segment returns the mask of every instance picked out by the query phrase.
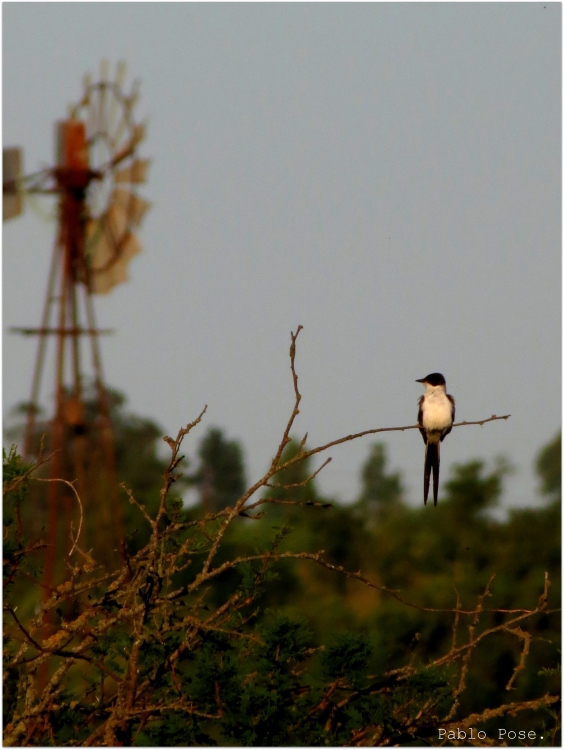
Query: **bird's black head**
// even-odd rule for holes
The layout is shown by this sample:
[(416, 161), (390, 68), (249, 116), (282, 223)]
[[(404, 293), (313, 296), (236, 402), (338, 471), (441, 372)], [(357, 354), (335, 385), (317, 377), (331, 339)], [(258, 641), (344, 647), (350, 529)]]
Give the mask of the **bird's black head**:
[(421, 379), (415, 381), (418, 382), (431, 385), (433, 386), (446, 385), (445, 377), (440, 373), (432, 373)]

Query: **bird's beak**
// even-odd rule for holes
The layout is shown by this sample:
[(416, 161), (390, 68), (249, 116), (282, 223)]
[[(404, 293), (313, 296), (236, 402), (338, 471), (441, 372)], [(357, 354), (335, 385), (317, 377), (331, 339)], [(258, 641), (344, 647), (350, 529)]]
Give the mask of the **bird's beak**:
[(424, 378), (422, 379), (418, 379), (414, 382), (424, 383), (426, 382)]

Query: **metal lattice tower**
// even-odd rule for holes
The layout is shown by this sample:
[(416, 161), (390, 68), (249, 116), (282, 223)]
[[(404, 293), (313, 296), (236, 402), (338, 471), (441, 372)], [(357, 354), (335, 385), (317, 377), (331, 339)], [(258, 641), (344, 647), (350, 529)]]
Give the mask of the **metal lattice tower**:
[[(117, 493), (116, 470), (108, 394), (104, 382), (99, 338), (108, 331), (96, 327), (93, 295), (108, 293), (114, 286), (127, 280), (128, 263), (142, 249), (134, 233), (150, 205), (137, 194), (138, 186), (145, 182), (149, 161), (138, 157), (139, 144), (144, 140), (145, 127), (133, 119), (140, 86), (135, 81), (129, 95), (123, 92), (125, 65), (118, 63), (115, 81), (109, 81), (107, 62), (102, 63), (100, 81), (94, 82), (85, 75), (83, 95), (78, 104), (70, 105), (68, 119), (56, 123), (57, 165), (22, 178), (20, 149), (8, 149), (4, 151), (3, 219), (21, 214), (26, 194), (50, 194), (56, 196), (58, 222), (41, 323), (38, 328), (17, 328), (13, 331), (39, 337), (25, 431), (24, 452), (27, 457), (37, 456), (39, 445), (37, 414), (41, 387), (47, 364), (48, 340), (54, 339), (55, 412), (48, 428), (46, 451), (53, 454), (50, 463), (50, 479), (72, 481), (82, 500), (89, 533), (88, 547), (94, 547), (101, 561), (113, 565), (123, 538)], [(56, 582), (56, 568), (68, 548), (70, 519), (77, 514), (70, 488), (56, 480), (48, 484), (45, 574), (46, 596)], [(93, 381), (96, 397), (85, 403), (85, 383)]]

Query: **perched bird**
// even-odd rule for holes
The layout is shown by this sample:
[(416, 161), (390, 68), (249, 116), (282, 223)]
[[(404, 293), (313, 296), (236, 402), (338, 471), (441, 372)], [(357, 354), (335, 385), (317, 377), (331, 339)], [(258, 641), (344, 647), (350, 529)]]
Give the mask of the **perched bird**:
[(426, 447), (424, 475), (424, 503), (427, 504), (431, 469), (433, 472), (433, 489), (434, 503), (436, 507), (438, 494), (440, 455), (440, 444), (451, 431), (455, 416), (455, 402), (452, 396), (446, 393), (446, 382), (444, 376), (439, 373), (432, 373), (423, 378), (415, 381), (425, 384), (425, 393), (419, 400), (418, 425)]

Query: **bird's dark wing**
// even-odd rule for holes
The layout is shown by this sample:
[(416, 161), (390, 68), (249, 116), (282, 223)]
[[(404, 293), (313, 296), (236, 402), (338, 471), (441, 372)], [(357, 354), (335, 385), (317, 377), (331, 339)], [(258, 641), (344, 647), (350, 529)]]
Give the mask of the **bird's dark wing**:
[(419, 428), (425, 444), (427, 444), (427, 436), (426, 431), (423, 427), (423, 412), (422, 407), (424, 396), (421, 396), (418, 403), (419, 403), (418, 420)]
[[(451, 403), (452, 423), (454, 423), (455, 419), (455, 402), (453, 397), (448, 394), (447, 393), (447, 397)], [(445, 430), (440, 439), (441, 443), (447, 435), (451, 432), (452, 426), (452, 424), (450, 427)]]

